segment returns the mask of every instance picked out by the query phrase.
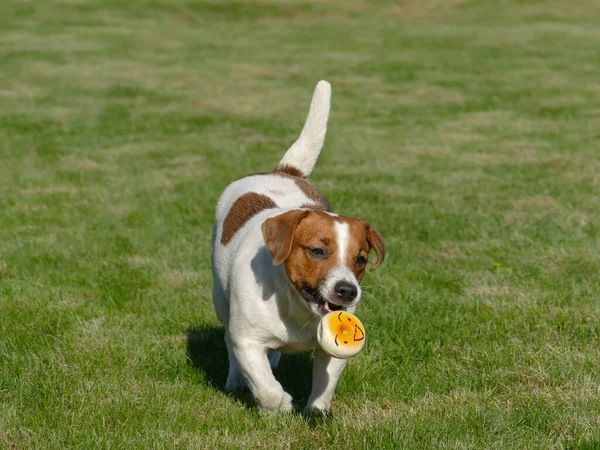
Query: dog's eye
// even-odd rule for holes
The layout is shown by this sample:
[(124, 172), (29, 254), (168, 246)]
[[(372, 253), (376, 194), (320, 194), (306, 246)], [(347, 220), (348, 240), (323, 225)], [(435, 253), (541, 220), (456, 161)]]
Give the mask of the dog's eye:
[(358, 267), (363, 266), (367, 263), (366, 258), (363, 256), (359, 256), (356, 260), (355, 262)]
[(324, 257), (324, 250), (321, 248), (312, 248), (311, 250), (310, 248), (310, 253), (314, 256), (320, 258)]

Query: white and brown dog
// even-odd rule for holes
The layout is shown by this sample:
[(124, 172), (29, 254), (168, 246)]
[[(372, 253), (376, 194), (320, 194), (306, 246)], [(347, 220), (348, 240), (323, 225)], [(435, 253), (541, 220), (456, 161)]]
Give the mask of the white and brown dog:
[[(327, 81), (320, 81), (316, 87), (306, 122), (299, 138), (285, 154), (274, 172), (250, 175), (233, 182), (225, 189), (218, 202), (212, 239), (213, 299), (218, 318), (225, 327), (225, 339), (229, 356), (229, 371), (225, 390), (234, 391), (248, 385), (262, 409), (273, 411), (292, 411), (292, 399), (275, 378), (271, 369), (277, 366), (281, 353), (302, 351), (316, 346), (316, 329), (321, 316), (336, 309), (354, 312), (361, 297), (360, 282), (364, 275), (370, 250), (374, 249), (377, 259), (370, 270), (377, 268), (385, 258), (383, 237), (365, 221), (332, 214), (328, 201), (305, 179), (310, 175), (323, 145), (330, 108), (331, 87)], [(312, 412), (326, 412), (330, 410), (333, 394), (347, 361), (329, 356), (317, 347), (314, 354), (312, 391), (306, 408)]]

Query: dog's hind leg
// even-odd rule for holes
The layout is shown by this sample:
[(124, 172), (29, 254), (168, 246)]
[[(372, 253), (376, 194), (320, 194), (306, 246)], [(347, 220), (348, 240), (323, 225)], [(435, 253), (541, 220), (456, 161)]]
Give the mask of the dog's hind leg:
[(225, 327), (225, 341), (228, 353), (229, 365), (229, 371), (225, 386), (225, 390), (228, 392), (238, 392), (247, 386), (246, 381), (240, 372), (238, 362), (233, 351), (230, 335), (228, 330), (229, 316), (229, 303), (222, 289), (219, 280), (215, 275), (213, 287), (213, 301), (216, 313), (219, 320)]
[(281, 352), (274, 350), (270, 350), (268, 356), (269, 362), (272, 369), (276, 369), (278, 367), (281, 357)]
[(214, 275), (212, 295), (213, 299), (213, 303), (217, 317), (222, 324), (227, 328), (229, 321), (229, 302), (222, 288), (220, 280)]
[(226, 342), (229, 360), (229, 371), (225, 387), (225, 391), (234, 393), (239, 391), (243, 389), (247, 386), (247, 383), (240, 371), (239, 366), (232, 347), (231, 337), (228, 331), (226, 331), (225, 336), (225, 342)]

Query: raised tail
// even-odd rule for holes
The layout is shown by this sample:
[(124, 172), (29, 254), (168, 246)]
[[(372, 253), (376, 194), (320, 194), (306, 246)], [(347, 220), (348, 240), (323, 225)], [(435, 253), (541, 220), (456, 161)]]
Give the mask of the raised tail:
[(305, 124), (299, 137), (295, 143), (288, 149), (275, 170), (277, 172), (284, 172), (300, 177), (307, 178), (313, 170), (324, 143), (326, 133), (330, 107), (331, 93), (331, 85), (326, 81), (320, 80), (315, 89), (307, 118)]

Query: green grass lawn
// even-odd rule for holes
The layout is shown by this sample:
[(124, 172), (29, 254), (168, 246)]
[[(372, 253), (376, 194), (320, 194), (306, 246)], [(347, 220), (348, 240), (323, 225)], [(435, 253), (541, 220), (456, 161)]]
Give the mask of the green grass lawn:
[[(600, 448), (600, 4), (595, 0), (566, 1), (504, 0), (306, 1), (95, 0), (1, 0), (0, 29), (0, 449), (177, 448)], [(228, 182), (249, 172), (271, 170), (301, 130), (315, 83), (324, 78), (333, 84), (333, 103), (328, 138), (312, 179), (339, 213), (368, 219), (385, 236), (389, 260), (364, 280), (365, 297), (358, 313), (368, 332), (367, 349), (351, 360), (338, 388), (331, 421), (314, 423), (299, 416), (261, 416), (251, 398), (225, 395), (226, 354), (211, 299), (210, 236), (216, 199)], [(310, 392), (310, 354), (285, 357), (276, 375), (301, 407)]]

